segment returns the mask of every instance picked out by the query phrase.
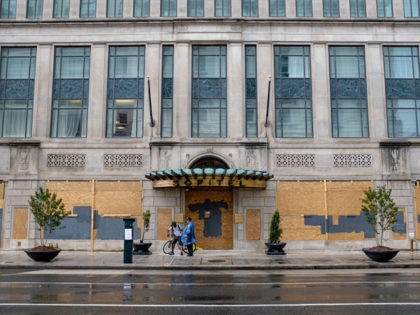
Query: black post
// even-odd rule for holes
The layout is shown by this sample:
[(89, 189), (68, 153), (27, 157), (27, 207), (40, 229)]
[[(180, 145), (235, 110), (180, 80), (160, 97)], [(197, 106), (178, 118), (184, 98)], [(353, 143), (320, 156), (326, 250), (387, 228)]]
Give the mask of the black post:
[(123, 255), (124, 263), (132, 263), (133, 253), (133, 222), (136, 220), (133, 218), (124, 218), (124, 253)]
[(151, 94), (150, 87), (150, 81), (149, 77), (147, 77), (148, 89), (149, 106), (150, 116), (150, 126), (153, 127), (155, 126), (155, 122), (153, 117), (152, 108)]
[(269, 78), (268, 87), (267, 99), (266, 112), (265, 121), (264, 126), (267, 127), (269, 126), (268, 116), (269, 114), (270, 96), (271, 80), (271, 78)]

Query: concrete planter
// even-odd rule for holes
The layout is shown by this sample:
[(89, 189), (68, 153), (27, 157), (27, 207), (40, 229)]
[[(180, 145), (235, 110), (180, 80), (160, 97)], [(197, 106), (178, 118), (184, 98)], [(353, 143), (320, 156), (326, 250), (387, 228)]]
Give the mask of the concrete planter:
[(284, 242), (279, 242), (281, 243), (265, 243), (268, 249), (266, 252), (267, 255), (286, 255), (286, 254), (283, 249), (286, 245), (288, 243)]

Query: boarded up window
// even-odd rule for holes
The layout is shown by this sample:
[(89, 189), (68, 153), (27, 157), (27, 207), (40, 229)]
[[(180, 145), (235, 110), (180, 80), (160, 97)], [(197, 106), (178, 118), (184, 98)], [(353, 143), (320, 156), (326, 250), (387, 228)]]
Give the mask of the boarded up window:
[(260, 240), (261, 228), (261, 213), (259, 209), (247, 209), (246, 212), (246, 239), (249, 240)]
[(158, 240), (164, 240), (168, 239), (167, 234), (168, 229), (171, 224), (172, 220), (172, 209), (170, 208), (159, 208), (157, 212), (157, 216), (158, 216), (157, 220), (158, 226), (157, 236)]
[(13, 239), (27, 239), (28, 223), (28, 208), (22, 208), (14, 208), (13, 229)]

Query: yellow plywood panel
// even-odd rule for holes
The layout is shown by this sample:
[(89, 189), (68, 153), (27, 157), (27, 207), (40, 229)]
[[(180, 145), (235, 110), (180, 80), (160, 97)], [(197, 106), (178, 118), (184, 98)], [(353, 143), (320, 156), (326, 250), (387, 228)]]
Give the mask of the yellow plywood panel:
[(109, 191), (115, 192), (116, 191), (134, 191), (132, 192), (142, 191), (142, 182), (140, 181), (96, 181), (95, 184), (95, 190), (96, 192)]
[(364, 234), (363, 232), (358, 233), (354, 232), (351, 232), (347, 233), (332, 233), (328, 234), (328, 239), (331, 240), (348, 240), (346, 241), (355, 240), (363, 240), (365, 239)]
[(327, 206), (329, 215), (359, 215), (361, 210), (361, 200), (365, 197), (364, 193), (369, 187), (373, 188), (373, 183), (369, 181), (357, 182), (344, 181), (342, 182), (326, 182), (326, 189), (327, 193), (326, 198)]
[(281, 214), (281, 226), (283, 230), (283, 234), (282, 239), (287, 240), (321, 240), (325, 239), (325, 235), (321, 234), (321, 226), (312, 226), (304, 224), (304, 216), (298, 215), (300, 216), (295, 216), (285, 215)]
[(287, 214), (291, 213), (296, 214), (305, 214), (320, 215), (325, 213), (325, 209), (324, 186), (323, 182), (277, 182), (276, 207), (283, 214)]
[(160, 240), (164, 240), (168, 239), (167, 235), (168, 229), (170, 226), (172, 222), (172, 209), (170, 208), (159, 208), (157, 211), (157, 239)]
[(62, 198), (64, 204), (67, 211), (73, 211), (75, 206), (92, 206), (92, 182), (88, 181), (49, 181), (45, 183), (45, 188), (49, 189), (51, 192), (55, 192), (59, 198)]
[(249, 240), (260, 240), (261, 230), (261, 214), (260, 209), (246, 209), (246, 239)]
[(0, 208), (3, 209), (4, 207), (4, 182), (0, 182)]
[(28, 223), (28, 208), (22, 208), (14, 208), (13, 227), (13, 239), (17, 240), (22, 239), (27, 239)]

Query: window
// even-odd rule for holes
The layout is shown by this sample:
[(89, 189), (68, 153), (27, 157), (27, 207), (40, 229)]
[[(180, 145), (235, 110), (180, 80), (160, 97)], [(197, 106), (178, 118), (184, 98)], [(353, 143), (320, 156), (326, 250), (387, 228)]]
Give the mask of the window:
[(420, 17), (419, 10), (419, 0), (404, 0), (404, 16), (407, 17)]
[(350, 0), (350, 16), (353, 17), (366, 17), (366, 5), (365, 0)]
[(70, 0), (54, 0), (53, 15), (54, 18), (68, 18), (69, 16), (69, 5)]
[(378, 17), (392, 17), (393, 15), (392, 0), (377, 0), (377, 13)]
[(38, 19), (42, 18), (43, 8), (43, 0), (28, 0), (27, 3), (27, 18), (30, 19)]
[(188, 16), (193, 17), (197, 17), (204, 16), (204, 0), (188, 0)]
[(269, 0), (269, 15), (273, 17), (276, 17), (285, 16), (285, 0)]
[(135, 0), (134, 3), (134, 17), (149, 17), (150, 15), (150, 0)]
[(242, 16), (247, 17), (254, 17), (258, 16), (258, 0), (242, 0)]
[(310, 50), (309, 46), (274, 46), (275, 86), (275, 119), (276, 137), (291, 137), (298, 138), (312, 137), (312, 99), (310, 61)]
[(107, 17), (113, 18), (122, 17), (123, 15), (123, 0), (107, 0)]
[(16, 0), (0, 0), (0, 18), (5, 19), (12, 19), (16, 18)]
[(145, 50), (144, 46), (111, 46), (109, 52), (107, 112), (107, 137), (143, 137), (144, 96), (144, 78)]
[(177, 16), (177, 0), (161, 0), (161, 16), (164, 17), (173, 17)]
[(54, 74), (52, 100), (52, 114), (51, 137), (56, 138), (65, 138), (86, 137), (87, 133), (87, 121), (88, 105), (89, 83), (90, 61), (90, 47), (57, 47), (55, 51)]
[(330, 73), (330, 93), (331, 101), (332, 131), (333, 137), (341, 138), (350, 137), (368, 137), (368, 120), (367, 97), (364, 48), (360, 46), (331, 46), (329, 49)]
[(256, 45), (246, 45), (245, 48), (245, 82), (246, 104), (246, 137), (257, 137), (257, 97), (257, 68), (256, 49)]
[(162, 97), (161, 102), (161, 114), (162, 118), (161, 127), (161, 137), (172, 137), (173, 111), (173, 77), (174, 49), (172, 45), (163, 45), (162, 68), (162, 89), (161, 93)]
[(218, 17), (227, 17), (231, 15), (231, 0), (215, 0), (214, 4), (215, 12), (215, 16)]
[(11, 48), (5, 47), (1, 49), (0, 78), (0, 137), (31, 137), (32, 123), (32, 115), (34, 92), (35, 66), (36, 58), (36, 48), (26, 48), (22, 47), (16, 48)]
[(420, 95), (418, 86), (420, 86), (419, 65), (419, 52), (417, 46), (386, 46), (384, 49), (385, 75), (388, 133), (388, 137), (420, 137)]
[(296, 16), (299, 17), (311, 17), (313, 13), (312, 12), (312, 0), (296, 0)]
[(226, 46), (193, 46), (192, 75), (192, 137), (226, 137), (227, 133), (227, 91), (226, 68)]
[(323, 0), (323, 13), (324, 17), (339, 17), (339, 0)]
[(96, 16), (96, 0), (80, 0), (80, 17), (83, 18), (92, 18)]

